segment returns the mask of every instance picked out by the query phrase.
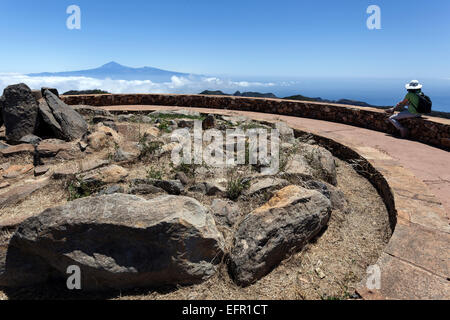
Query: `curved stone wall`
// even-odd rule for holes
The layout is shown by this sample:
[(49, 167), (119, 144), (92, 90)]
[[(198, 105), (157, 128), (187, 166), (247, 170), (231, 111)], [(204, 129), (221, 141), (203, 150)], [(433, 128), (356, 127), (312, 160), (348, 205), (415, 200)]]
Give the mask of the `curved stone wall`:
[[(104, 95), (94, 95), (64, 96), (60, 97), (69, 105), (84, 104), (94, 106), (137, 105), (152, 105), (175, 106), (209, 108), (227, 109), (268, 113), (295, 116), (337, 122), (365, 128), (392, 134), (396, 132), (392, 125), (386, 121), (386, 115), (383, 110), (370, 108), (313, 102), (306, 102), (291, 100), (235, 97), (227, 96), (192, 95), (162, 94), (108, 94)], [(400, 121), (410, 130), (410, 139), (415, 140), (450, 151), (450, 120), (437, 118), (424, 117), (420, 119), (408, 119)]]

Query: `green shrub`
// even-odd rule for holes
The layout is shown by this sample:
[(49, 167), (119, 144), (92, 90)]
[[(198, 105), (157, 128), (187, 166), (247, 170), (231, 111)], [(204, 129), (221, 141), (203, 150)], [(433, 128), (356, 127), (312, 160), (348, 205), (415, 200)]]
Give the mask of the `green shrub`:
[(250, 186), (250, 182), (246, 179), (242, 177), (237, 177), (233, 175), (231, 175), (228, 180), (226, 192), (227, 196), (230, 200), (236, 200), (242, 193), (245, 190)]
[(68, 194), (69, 192), (68, 201), (72, 201), (78, 199), (91, 196), (99, 191), (103, 185), (104, 184), (98, 183), (87, 183), (85, 182), (81, 179), (77, 177), (68, 182), (67, 186)]
[(163, 172), (162, 171), (157, 169), (153, 166), (152, 166), (147, 169), (147, 179), (162, 180), (163, 174)]

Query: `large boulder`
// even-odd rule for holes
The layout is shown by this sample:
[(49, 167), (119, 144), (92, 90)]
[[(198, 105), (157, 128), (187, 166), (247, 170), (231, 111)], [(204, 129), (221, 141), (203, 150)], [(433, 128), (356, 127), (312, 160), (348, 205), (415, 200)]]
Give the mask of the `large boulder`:
[(6, 257), (0, 253), (0, 286), (20, 287), (45, 282), (50, 278), (61, 281), (61, 285), (65, 286), (68, 266), (77, 265), (81, 271), (81, 286), (83, 290), (97, 290), (186, 285), (200, 283), (213, 275), (223, 254), (224, 241), (217, 229), (212, 216), (197, 200), (187, 197), (163, 196), (150, 200), (145, 200), (139, 197), (117, 193), (118, 194), (80, 199), (55, 208), (47, 209), (42, 213), (23, 222), (10, 240)]
[(243, 286), (250, 285), (267, 274), (291, 253), (299, 250), (327, 224), (331, 213), (331, 201), (317, 191), (291, 185), (277, 192), (274, 197), (261, 207), (251, 212), (239, 225), (235, 235), (234, 244), (230, 257), (229, 270), (236, 283)]
[(7, 140), (14, 143), (18, 143), (22, 137), (34, 133), (37, 122), (38, 112), (38, 104), (30, 88), (24, 84), (10, 85), (5, 89), (3, 94), (4, 100), (2, 110), (2, 115), (6, 130), (6, 136)]
[(44, 99), (40, 99), (38, 107), (39, 107), (39, 117), (38, 132), (41, 136), (48, 137), (55, 137), (61, 139), (65, 138), (63, 131), (59, 123), (53, 115), (52, 111), (47, 103)]
[(4, 98), (2, 95), (0, 98), (0, 127), (2, 127), (4, 122), (3, 120), (2, 111), (4, 103)]
[[(44, 97), (51, 112), (54, 118), (60, 126), (61, 131), (61, 135), (59, 138), (70, 141), (75, 140), (80, 138), (86, 133), (88, 129), (88, 125), (81, 115), (77, 112), (71, 107), (67, 105), (62, 101), (54, 94), (48, 90), (44, 90)], [(45, 117), (43, 117), (46, 124), (50, 126), (54, 126), (53, 121), (49, 122), (46, 121)]]
[(294, 154), (287, 162), (284, 172), (288, 174), (292, 174), (301, 176), (318, 178), (333, 185), (337, 185), (337, 176), (336, 167), (333, 155), (329, 151), (322, 147), (314, 145), (310, 145), (302, 142), (299, 146), (299, 151)]
[(314, 173), (325, 181), (333, 185), (337, 185), (337, 179), (336, 166), (334, 158), (331, 152), (320, 146), (305, 144), (301, 144), (301, 151), (302, 155), (306, 158), (310, 166), (317, 172)]

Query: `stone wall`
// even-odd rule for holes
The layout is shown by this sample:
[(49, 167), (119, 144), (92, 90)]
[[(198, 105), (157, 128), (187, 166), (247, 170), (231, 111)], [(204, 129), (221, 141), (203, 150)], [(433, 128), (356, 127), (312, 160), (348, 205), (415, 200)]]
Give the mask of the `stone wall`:
[[(82, 104), (94, 106), (137, 105), (153, 105), (176, 106), (224, 109), (260, 112), (294, 116), (337, 122), (388, 133), (395, 133), (396, 131), (391, 124), (386, 121), (386, 114), (381, 110), (376, 109), (315, 102), (304, 102), (292, 100), (252, 98), (225, 96), (191, 95), (163, 94), (109, 94), (101, 95), (61, 96), (67, 104), (73, 105)], [(400, 121), (410, 130), (410, 139), (415, 140), (450, 151), (450, 120), (424, 117), (420, 119), (408, 119)]]

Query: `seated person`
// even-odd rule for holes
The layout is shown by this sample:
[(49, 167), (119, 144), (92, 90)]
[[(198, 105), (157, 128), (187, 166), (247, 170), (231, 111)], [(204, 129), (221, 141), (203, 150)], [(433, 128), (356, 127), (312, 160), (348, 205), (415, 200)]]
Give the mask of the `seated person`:
[[(405, 86), (408, 91), (407, 96), (406, 94), (405, 99), (397, 104), (396, 107), (386, 110), (387, 113), (394, 113), (394, 111), (400, 111), (399, 113), (390, 117), (389, 120), (400, 132), (402, 138), (405, 138), (408, 134), (408, 130), (401, 125), (398, 120), (402, 119), (420, 117), (421, 115), (418, 111), (419, 102), (419, 98), (417, 94), (420, 93), (423, 86), (417, 80), (413, 80)], [(409, 106), (407, 110), (403, 110), (405, 106)]]

